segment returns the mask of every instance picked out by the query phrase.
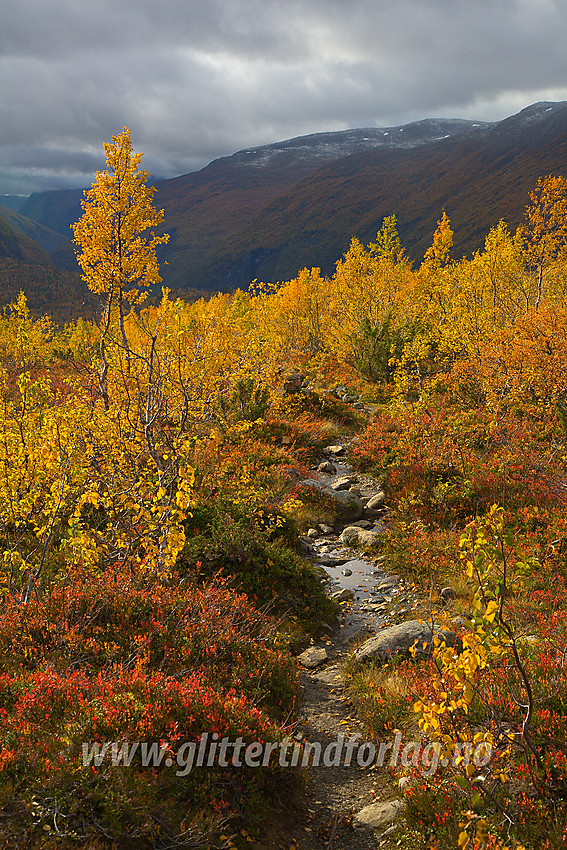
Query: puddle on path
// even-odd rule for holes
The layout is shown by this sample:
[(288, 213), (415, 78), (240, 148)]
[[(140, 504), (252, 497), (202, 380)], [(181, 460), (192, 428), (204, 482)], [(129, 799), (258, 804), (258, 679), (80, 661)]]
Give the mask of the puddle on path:
[[(353, 600), (343, 607), (344, 620), (341, 627), (338, 640), (341, 643), (346, 643), (366, 632), (370, 633), (378, 631), (383, 624), (389, 620), (392, 604), (399, 592), (396, 582), (390, 581), (388, 575), (379, 569), (374, 562), (360, 557), (355, 557), (338, 566), (323, 566), (329, 578), (332, 586), (327, 589), (330, 595), (336, 591), (346, 588), (352, 590), (354, 594)], [(390, 586), (381, 590), (379, 585), (388, 582)], [(345, 570), (351, 571), (351, 575), (342, 575)], [(339, 550), (335, 554), (339, 557)]]
[[(385, 580), (386, 576), (376, 570), (376, 565), (361, 558), (355, 558), (335, 567), (324, 566), (325, 570), (330, 577), (337, 585), (337, 589), (341, 589), (345, 588), (353, 590), (356, 599), (362, 599), (369, 595), (374, 595), (381, 592), (374, 589), (375, 585)], [(343, 573), (348, 570), (353, 574), (345, 576)]]

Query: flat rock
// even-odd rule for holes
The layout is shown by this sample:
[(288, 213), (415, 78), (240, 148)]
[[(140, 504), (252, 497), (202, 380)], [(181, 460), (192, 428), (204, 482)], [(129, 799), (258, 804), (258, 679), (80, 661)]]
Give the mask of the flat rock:
[(382, 507), (386, 499), (386, 495), (383, 491), (379, 491), (373, 496), (369, 500), (366, 505), (366, 508), (370, 510), (375, 510)]
[(339, 455), (345, 453), (345, 447), (341, 445), (329, 445), (323, 449), (323, 453), (326, 454)]
[(411, 620), (400, 624), (386, 628), (366, 641), (355, 653), (355, 660), (371, 660), (386, 662), (394, 655), (409, 653), (409, 649), (415, 644), (419, 654), (428, 653), (431, 647), (433, 634), (445, 639), (448, 646), (454, 646), (456, 638), (455, 632), (448, 630), (442, 630), (438, 625), (432, 629), (431, 623), (417, 620)]
[(343, 565), (353, 559), (349, 557), (341, 557), (325, 556), (327, 555), (318, 557), (318, 563), (323, 566), (330, 567), (338, 567)]
[(301, 665), (309, 669), (313, 669), (318, 667), (328, 659), (326, 648), (313, 646), (307, 649), (297, 657), (297, 658)]
[(317, 673), (316, 676), (317, 680), (327, 684), (332, 684), (340, 682), (343, 680), (343, 676), (341, 668), (339, 665), (332, 665)]
[(353, 828), (369, 827), (373, 829), (379, 829), (391, 823), (397, 816), (404, 804), (402, 800), (395, 800), (388, 802), (381, 802), (372, 804), (364, 808), (356, 814), (353, 820)]
[(325, 473), (330, 475), (334, 475), (337, 473), (337, 469), (335, 465), (329, 461), (321, 462), (317, 468), (319, 472)]

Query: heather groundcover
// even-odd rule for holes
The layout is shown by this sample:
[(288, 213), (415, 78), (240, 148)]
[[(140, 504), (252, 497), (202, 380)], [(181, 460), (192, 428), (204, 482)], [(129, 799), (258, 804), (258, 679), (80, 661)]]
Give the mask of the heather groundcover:
[[(101, 319), (60, 326), (29, 314), (23, 293), (0, 319), (0, 539), (2, 546), (0, 644), (0, 843), (25, 847), (202, 847), (247, 844), (296, 779), (276, 763), (183, 770), (176, 760), (180, 748), (196, 744), (203, 732), (248, 743), (282, 740), (292, 731), (298, 708), (295, 653), (332, 622), (335, 612), (310, 564), (301, 557), (298, 535), (315, 522), (335, 522), (337, 504), (300, 486), (324, 446), (347, 434), (352, 440), (351, 462), (384, 482), (389, 506), (389, 533), (382, 542), (387, 568), (414, 582), (424, 596), (423, 616), (446, 620), (460, 638), (455, 649), (439, 644), (430, 658), (377, 667), (348, 664), (348, 688), (371, 733), (403, 728), (448, 752), (455, 744), (488, 746), (493, 756), (482, 768), (464, 762), (442, 766), (429, 780), (410, 770), (403, 783), (406, 807), (390, 846), (445, 848), (562, 848), (567, 824), (565, 751), (567, 622), (565, 501), (567, 493), (567, 181), (561, 177), (541, 178), (529, 199), (524, 225), (513, 235), (501, 221), (487, 236), (485, 249), (469, 259), (451, 260), (451, 224), (444, 213), (420, 268), (413, 269), (400, 246), (393, 215), (368, 247), (355, 239), (330, 280), (307, 268), (291, 281), (188, 303), (154, 291), (159, 281), (153, 232), (160, 220), (126, 130), (106, 146), (108, 168), (85, 199), (85, 216), (74, 232), (85, 279), (102, 304)], [(120, 747), (138, 743), (128, 768), (94, 756), (109, 741)], [(327, 390), (338, 384), (373, 404), (373, 422)], [(143, 765), (150, 746), (159, 746), (172, 764)]]

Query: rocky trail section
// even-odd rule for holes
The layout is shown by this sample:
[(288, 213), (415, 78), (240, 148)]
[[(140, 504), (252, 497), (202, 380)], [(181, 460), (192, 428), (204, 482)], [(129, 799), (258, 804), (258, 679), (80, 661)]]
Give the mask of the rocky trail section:
[(302, 541), (306, 555), (318, 566), (329, 595), (340, 603), (351, 602), (343, 607), (340, 629), (332, 638), (339, 645), (344, 645), (408, 616), (420, 605), (415, 593), (398, 576), (386, 573), (384, 555), (362, 555), (360, 550), (378, 548), (389, 534), (389, 513), (384, 492), (381, 485), (369, 476), (353, 473), (344, 459), (345, 445), (328, 446), (325, 453), (333, 459), (323, 461), (318, 467), (319, 478), (302, 481), (303, 486), (315, 486), (339, 502), (342, 509), (343, 521), (332, 528), (322, 524), (308, 531)]
[[(320, 746), (320, 754), (328, 753), (329, 765), (300, 767), (305, 784), (303, 794), (286, 814), (286, 829), (279, 828), (268, 844), (257, 844), (258, 849), (272, 847), (302, 850), (365, 850), (381, 846), (396, 829), (395, 818), (401, 806), (400, 793), (387, 768), (375, 768), (359, 764), (358, 749), (353, 746), (349, 765), (345, 747), (349, 740), (356, 740), (356, 746), (368, 740), (344, 691), (342, 669), (346, 660), (358, 646), (358, 652), (382, 635), (387, 638), (392, 626), (398, 623), (399, 634), (387, 651), (403, 650), (408, 638), (403, 623), (420, 604), (416, 595), (397, 575), (388, 575), (384, 568), (384, 557), (360, 554), (354, 547), (367, 548), (388, 534), (388, 511), (385, 494), (378, 482), (365, 475), (355, 474), (344, 459), (346, 445), (338, 444), (327, 448), (312, 477), (301, 482), (303, 486), (317, 488), (335, 499), (341, 509), (343, 521), (332, 528), (322, 523), (312, 528), (302, 540), (306, 555), (318, 566), (329, 595), (340, 603), (339, 628), (329, 626), (327, 639), (315, 641), (298, 658), (301, 665), (302, 707), (295, 740)], [(335, 758), (342, 735), (341, 758)], [(416, 629), (414, 620), (406, 626)]]

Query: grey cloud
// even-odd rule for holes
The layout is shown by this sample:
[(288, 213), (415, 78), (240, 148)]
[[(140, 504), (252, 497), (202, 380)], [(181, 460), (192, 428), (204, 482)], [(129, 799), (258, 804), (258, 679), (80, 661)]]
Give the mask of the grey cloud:
[(567, 12), (563, 3), (552, 0), (369, 0), (215, 0), (120, 0), (4, 0), (0, 41), (0, 192), (16, 191), (16, 186), (56, 187), (91, 182), (93, 169), (103, 166), (102, 144), (125, 125), (131, 128), (135, 150), (145, 150), (144, 167), (167, 177), (197, 168), (214, 158), (247, 147), (311, 132), (358, 126), (395, 124), (430, 116), (501, 118), (539, 99), (567, 99)]
[(287, 14), (283, 5), (273, 0), (211, 0), (205, 4), (200, 0), (162, 0), (159, 4), (152, 0), (80, 0), (70, 3), (65, 0), (53, 0), (48, 4), (43, 0), (4, 0), (3, 28), (0, 37), (0, 54), (20, 56), (71, 57), (94, 51), (98, 53), (120, 51), (133, 45), (144, 46), (150, 51), (156, 46), (191, 47), (201, 50), (224, 51), (239, 54), (254, 51), (266, 55), (275, 53), (283, 57), (287, 51), (295, 51), (294, 43), (302, 31)]

